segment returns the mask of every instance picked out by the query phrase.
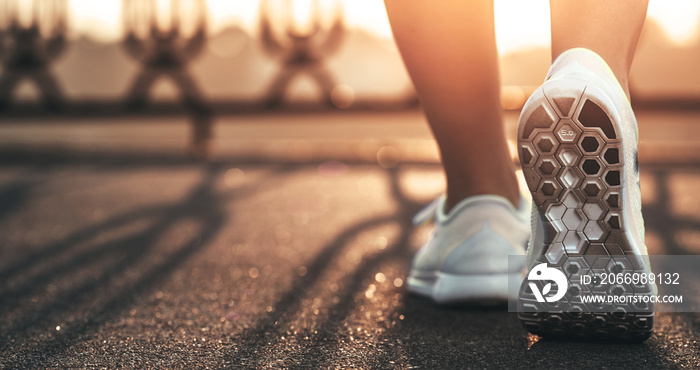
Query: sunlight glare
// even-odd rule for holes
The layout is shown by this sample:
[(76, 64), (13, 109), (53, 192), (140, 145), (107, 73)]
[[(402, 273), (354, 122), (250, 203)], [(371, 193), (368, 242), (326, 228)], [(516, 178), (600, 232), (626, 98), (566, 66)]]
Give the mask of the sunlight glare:
[(174, 10), (171, 6), (171, 0), (157, 0), (155, 9), (156, 11), (157, 17), (156, 21), (157, 27), (160, 31), (166, 31), (170, 29), (172, 25), (172, 14)]
[(689, 46), (695, 42), (698, 37), (698, 25), (700, 18), (700, 1), (694, 0), (651, 0), (649, 3), (648, 16), (658, 22), (661, 27), (671, 41), (677, 46)]
[(292, 24), (288, 24), (295, 32), (297, 34), (308, 34), (313, 28), (313, 19), (315, 11), (314, 9), (317, 5), (315, 0), (287, 0), (287, 7), (291, 6), (291, 16), (286, 20)]
[(33, 19), (33, 13), (34, 1), (30, 0), (28, 1), (24, 1), (15, 3), (17, 7), (18, 19), (20, 26), (27, 27), (31, 26)]
[(69, 0), (70, 27), (74, 33), (82, 36), (84, 35), (101, 42), (113, 42), (120, 39), (122, 30), (122, 2), (119, 0)]
[(260, 5), (258, 1), (207, 0), (207, 4), (209, 11), (208, 15), (212, 32), (217, 32), (228, 27), (235, 26), (242, 27), (248, 31), (252, 30), (257, 21), (256, 19)]
[(549, 47), (550, 43), (550, 25), (549, 4), (548, 0), (530, 0), (526, 1), (502, 0), (494, 0), (496, 36), (499, 52), (502, 55), (526, 49), (540, 47)]
[[(550, 42), (550, 24), (547, 0), (495, 0), (496, 28), (499, 51), (502, 55), (515, 51), (535, 47), (548, 47)], [(78, 34), (86, 34), (100, 41), (117, 41), (121, 36), (121, 0), (69, 0), (72, 30)], [(659, 22), (662, 28), (677, 45), (687, 45), (697, 39), (697, 31), (700, 18), (700, 0), (651, 0), (648, 13), (649, 17)], [(207, 0), (209, 29), (213, 33), (219, 32), (227, 27), (236, 26), (254, 34), (260, 3), (256, 0), (237, 1), (225, 0)], [(388, 39), (392, 36), (383, 1), (379, 0), (344, 0), (343, 7), (348, 27), (369, 32), (380, 38)], [(27, 1), (21, 4), (31, 3)]]
[(353, 0), (343, 2), (343, 6), (347, 23), (350, 27), (367, 31), (372, 33), (379, 37), (387, 39), (391, 38), (392, 34), (385, 7), (383, 1), (377, 0)]

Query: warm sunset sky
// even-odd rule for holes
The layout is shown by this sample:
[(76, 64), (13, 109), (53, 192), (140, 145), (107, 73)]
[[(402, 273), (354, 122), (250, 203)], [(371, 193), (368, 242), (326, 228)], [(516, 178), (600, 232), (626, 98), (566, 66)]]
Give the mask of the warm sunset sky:
[[(509, 52), (519, 48), (548, 45), (549, 39), (548, 0), (495, 0), (497, 19), (497, 35), (501, 53)], [(121, 0), (69, 0), (73, 27), (78, 33), (88, 33), (98, 39), (106, 40), (118, 38), (121, 31)], [(680, 44), (689, 42), (697, 26), (700, 15), (700, 0), (650, 0), (649, 16), (661, 23), (667, 33)], [(235, 23), (243, 26), (248, 29), (253, 29), (258, 8), (258, 0), (208, 0), (211, 24), (214, 31)], [(353, 0), (343, 2), (350, 26), (369, 30), (382, 37), (390, 37), (390, 32), (382, 0)], [(311, 0), (293, 0), (301, 5)]]

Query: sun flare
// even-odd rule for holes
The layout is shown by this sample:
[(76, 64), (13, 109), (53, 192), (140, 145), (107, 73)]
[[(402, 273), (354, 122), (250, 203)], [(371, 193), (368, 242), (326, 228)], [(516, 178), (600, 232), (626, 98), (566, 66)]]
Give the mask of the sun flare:
[[(548, 0), (495, 0), (497, 38), (501, 54), (521, 49), (549, 45), (549, 21)], [(118, 39), (122, 34), (121, 0), (69, 0), (72, 30), (75, 34), (86, 35), (102, 41), (113, 41)], [(700, 0), (651, 0), (648, 13), (650, 19), (657, 21), (671, 41), (680, 46), (693, 42), (697, 37), (698, 24), (700, 20)], [(215, 32), (234, 25), (254, 34), (259, 6), (259, 1), (253, 0), (240, 1), (222, 0), (207, 0), (210, 31)], [(379, 0), (344, 0), (343, 5), (346, 21), (350, 27), (373, 33), (375, 36), (386, 39), (392, 36), (383, 2)], [(309, 8), (314, 0), (287, 0), (293, 2), (297, 20), (303, 25), (303, 18), (310, 16)], [(169, 1), (158, 0), (165, 9)], [(161, 18), (160, 22), (168, 23), (169, 19)]]

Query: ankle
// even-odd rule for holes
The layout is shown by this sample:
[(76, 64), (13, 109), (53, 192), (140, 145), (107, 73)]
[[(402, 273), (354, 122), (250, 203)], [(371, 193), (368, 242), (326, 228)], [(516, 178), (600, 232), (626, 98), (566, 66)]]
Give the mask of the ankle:
[(613, 65), (609, 65), (617, 81), (623, 90), (628, 100), (631, 101), (630, 95), (629, 84), (629, 78), (628, 71), (626, 67)]

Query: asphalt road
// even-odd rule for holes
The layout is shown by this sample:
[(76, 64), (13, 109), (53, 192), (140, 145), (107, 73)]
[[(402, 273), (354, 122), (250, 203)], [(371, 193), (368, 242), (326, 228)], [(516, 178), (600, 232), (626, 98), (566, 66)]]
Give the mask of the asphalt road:
[[(514, 315), (502, 307), (440, 307), (406, 294), (404, 280), (411, 254), (426, 240), (430, 227), (413, 228), (409, 220), (419, 208), (443, 190), (439, 165), (402, 149), (426, 137), (394, 138), (394, 145), (370, 161), (361, 151), (377, 152), (376, 148), (348, 145), (356, 155), (300, 152), (305, 134), (286, 157), (284, 147), (266, 146), (273, 154), (221, 156), (208, 163), (191, 162), (163, 148), (165, 141), (151, 140), (147, 149), (111, 142), (112, 146), (29, 145), (21, 138), (42, 136), (28, 124), (24, 137), (19, 127), (0, 126), (0, 130), (14, 130), (15, 146), (6, 135), (0, 146), (0, 368), (107, 368), (334, 367), (465, 368), (647, 368), (700, 366), (700, 315), (695, 313), (658, 313), (655, 334), (642, 344), (542, 340), (525, 332)], [(700, 185), (700, 162), (680, 152), (676, 157), (660, 152), (641, 163), (648, 245), (652, 254), (695, 254), (700, 252), (700, 202), (694, 194)], [(65, 129), (80, 138), (95, 130), (87, 125)]]

